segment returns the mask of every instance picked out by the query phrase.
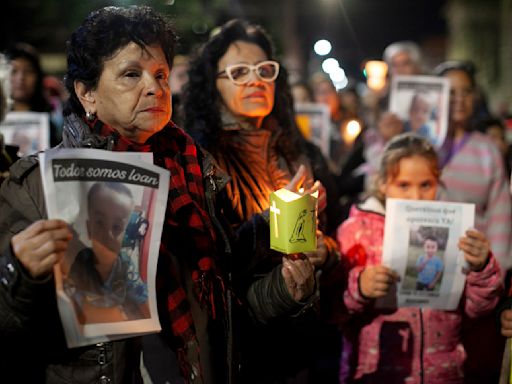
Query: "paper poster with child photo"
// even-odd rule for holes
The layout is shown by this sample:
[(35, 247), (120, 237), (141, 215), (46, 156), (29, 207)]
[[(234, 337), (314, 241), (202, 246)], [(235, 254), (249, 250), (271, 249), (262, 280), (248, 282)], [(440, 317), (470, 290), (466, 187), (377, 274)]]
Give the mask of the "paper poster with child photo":
[(3, 136), (6, 144), (18, 147), (18, 155), (20, 157), (36, 153), (49, 148), (50, 126), (49, 124), (50, 120), (49, 114), (44, 112), (22, 112), (12, 111), (7, 113), (5, 119), (0, 125), (0, 132)]
[(88, 149), (53, 149), (39, 155), (46, 204), (49, 218), (66, 220), (73, 234), (64, 258), (54, 269), (59, 310), (68, 345), (72, 347), (159, 331), (160, 327), (156, 305), (155, 284), (156, 268), (165, 210), (169, 181), (169, 172), (152, 164), (152, 155), (147, 153), (125, 153)]
[(386, 215), (382, 263), (395, 271), (400, 277), (394, 292), (379, 302), (380, 307), (390, 306), (407, 307), (425, 307), (446, 310), (454, 310), (458, 305), (465, 285), (466, 262), (463, 254), (458, 247), (459, 238), (464, 235), (466, 230), (474, 226), (474, 204), (469, 204), (419, 200), (404, 200), (387, 198), (386, 203)]
[(432, 144), (439, 148), (443, 143), (446, 137), (448, 127), (449, 95), (449, 79), (432, 76), (395, 76), (392, 81), (390, 95), (390, 99), (389, 110), (394, 113), (403, 121), (404, 127), (404, 132), (414, 132), (430, 140)]

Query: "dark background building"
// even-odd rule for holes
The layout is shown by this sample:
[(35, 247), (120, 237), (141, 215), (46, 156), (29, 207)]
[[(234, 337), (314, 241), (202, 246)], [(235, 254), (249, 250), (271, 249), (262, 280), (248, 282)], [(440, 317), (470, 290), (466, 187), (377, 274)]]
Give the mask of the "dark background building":
[(491, 106), (495, 109), (507, 109), (512, 99), (512, 73), (508, 70), (512, 63), (512, 0), (256, 0), (157, 0), (141, 1), (119, 0), (24, 0), (4, 0), (0, 14), (0, 51), (17, 41), (25, 41), (37, 47), (43, 55), (43, 64), (48, 73), (61, 74), (65, 69), (64, 55), (65, 41), (71, 32), (91, 10), (107, 5), (148, 4), (171, 17), (180, 36), (179, 52), (188, 54), (207, 37), (213, 27), (233, 17), (242, 17), (263, 25), (273, 36), (279, 53), (290, 70), (294, 79), (306, 78), (320, 69), (320, 59), (313, 51), (314, 41), (323, 38), (330, 40), (334, 47), (328, 56), (336, 58), (352, 81), (363, 81), (362, 68), (366, 59), (380, 59), (385, 46), (396, 40), (412, 40), (418, 42), (424, 50), (427, 70), (447, 58), (470, 59), (477, 63), (479, 81), (488, 95)]

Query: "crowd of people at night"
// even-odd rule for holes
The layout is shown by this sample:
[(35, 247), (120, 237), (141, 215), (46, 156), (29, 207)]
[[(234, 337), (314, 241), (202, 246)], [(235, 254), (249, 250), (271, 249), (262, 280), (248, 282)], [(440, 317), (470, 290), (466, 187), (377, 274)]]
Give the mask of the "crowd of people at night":
[[(171, 174), (164, 212), (154, 287), (161, 331), (69, 348), (57, 304), (55, 266), (63, 261), (76, 233), (66, 220), (48, 217), (37, 152), (26, 156), (20, 143), (4, 139), (0, 123), (0, 374), (1, 383), (110, 383), (233, 384), (508, 383), (511, 379), (512, 294), (510, 290), (512, 263), (512, 195), (510, 184), (512, 161), (506, 117), (491, 113), (477, 79), (477, 65), (467, 60), (444, 61), (427, 70), (420, 46), (412, 41), (391, 42), (383, 51), (382, 60), (388, 67), (387, 83), (380, 89), (349, 86), (339, 90), (326, 74), (314, 73), (307, 79), (293, 80), (266, 29), (247, 20), (232, 19), (212, 30), (206, 42), (184, 55), (176, 55), (178, 32), (169, 18), (146, 6), (108, 6), (92, 11), (69, 37), (66, 46), (67, 69), (63, 75), (45, 75), (37, 49), (19, 41), (0, 55), (0, 122), (14, 112), (36, 112), (48, 115), (48, 143), (52, 151), (76, 149), (152, 153), (153, 163)], [(388, 199), (474, 204), (474, 224), (452, 241), (462, 262), (463, 289), (456, 307), (449, 310), (423, 306), (380, 306), (381, 299), (394, 296), (404, 277), (384, 261)], [(79, 252), (69, 270), (74, 298), (89, 306), (90, 313), (115, 315), (122, 321), (133, 314), (147, 316), (149, 290), (139, 273), (127, 286), (124, 278), (139, 267), (122, 248), (132, 220), (145, 225), (130, 246), (141, 244), (151, 219), (134, 215), (135, 198), (128, 188), (103, 182), (93, 185), (82, 210), (92, 245)], [(317, 195), (316, 250), (287, 255), (270, 247), (271, 194), (281, 188), (300, 195)], [(411, 241), (418, 254), (410, 263), (414, 290), (428, 298), (440, 291), (442, 283), (456, 274), (445, 256), (447, 242), (432, 226), (416, 230)], [(437, 112), (425, 91), (412, 95), (405, 120), (389, 109), (391, 83), (396, 76), (426, 76), (444, 80), (449, 87), (446, 136), (441, 144), (432, 137), (426, 121)], [(326, 105), (328, 127), (327, 153), (306, 137), (296, 116), (298, 104)], [(394, 234), (393, 240), (406, 242), (407, 234)]]

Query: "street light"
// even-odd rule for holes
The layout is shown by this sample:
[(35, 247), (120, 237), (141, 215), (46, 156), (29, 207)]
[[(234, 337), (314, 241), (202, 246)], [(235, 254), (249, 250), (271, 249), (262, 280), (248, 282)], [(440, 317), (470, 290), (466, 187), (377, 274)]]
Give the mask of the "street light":
[(329, 73), (333, 72), (334, 71), (338, 68), (340, 67), (339, 63), (336, 59), (332, 58), (328, 58), (322, 62), (322, 68), (324, 72)]
[(332, 46), (330, 42), (326, 39), (322, 39), (317, 41), (314, 45), (314, 50), (316, 54), (320, 56), (324, 56), (330, 53), (331, 52)]
[(342, 68), (338, 67), (336, 69), (329, 73), (329, 75), (332, 81), (335, 82), (339, 82), (343, 81), (346, 77), (345, 71)]

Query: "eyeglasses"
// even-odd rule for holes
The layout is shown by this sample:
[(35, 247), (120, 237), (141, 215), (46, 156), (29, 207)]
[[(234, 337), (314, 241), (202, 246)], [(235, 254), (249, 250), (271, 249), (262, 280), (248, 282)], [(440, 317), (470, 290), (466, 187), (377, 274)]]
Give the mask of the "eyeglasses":
[(254, 65), (242, 63), (229, 65), (222, 71), (217, 74), (217, 77), (229, 78), (234, 84), (239, 85), (246, 84), (250, 79), (251, 71), (254, 71), (259, 79), (265, 82), (271, 82), (275, 80), (279, 73), (279, 63), (271, 60), (267, 60)]

